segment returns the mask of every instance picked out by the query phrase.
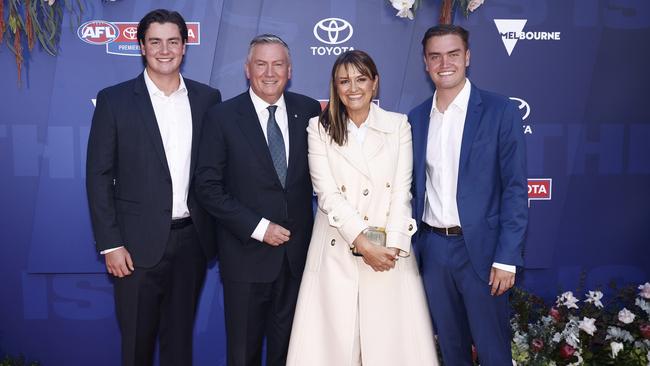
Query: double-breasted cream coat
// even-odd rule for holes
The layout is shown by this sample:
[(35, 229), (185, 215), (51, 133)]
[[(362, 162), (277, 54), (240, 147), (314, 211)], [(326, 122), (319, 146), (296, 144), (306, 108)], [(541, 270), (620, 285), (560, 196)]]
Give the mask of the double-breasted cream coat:
[[(337, 145), (323, 129), (317, 118), (311, 119), (308, 127), (310, 172), (315, 191), (318, 197), (318, 207), (292, 329), (287, 365), (300, 366), (342, 366), (359, 364), (359, 347), (363, 366), (391, 365), (410, 366), (437, 365), (433, 333), (424, 291), (415, 258), (411, 253), (411, 237), (416, 231), (415, 222), (411, 216), (412, 149), (410, 128), (405, 115), (385, 111), (373, 104), (366, 122), (367, 129), (364, 143), (360, 144), (351, 136), (343, 146)], [(392, 271), (375, 272), (360, 258), (352, 255), (349, 245), (368, 226), (385, 227), (387, 234), (387, 246), (400, 248), (400, 257)]]

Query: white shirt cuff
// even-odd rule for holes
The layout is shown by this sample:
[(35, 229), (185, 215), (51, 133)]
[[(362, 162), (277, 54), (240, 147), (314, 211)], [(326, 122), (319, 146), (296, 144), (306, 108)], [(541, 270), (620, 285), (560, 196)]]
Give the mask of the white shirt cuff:
[(255, 229), (251, 235), (251, 239), (252, 238), (261, 242), (265, 241), (264, 240), (264, 236), (268, 227), (270, 223), (270, 221), (264, 218), (262, 218)]
[(108, 249), (101, 251), (100, 252), (101, 255), (104, 255), (117, 250), (124, 247), (125, 246), (118, 246), (120, 247), (116, 247)]
[(503, 270), (513, 273), (516, 273), (516, 266), (512, 265), (510, 265), (494, 262), (492, 266), (492, 267)]

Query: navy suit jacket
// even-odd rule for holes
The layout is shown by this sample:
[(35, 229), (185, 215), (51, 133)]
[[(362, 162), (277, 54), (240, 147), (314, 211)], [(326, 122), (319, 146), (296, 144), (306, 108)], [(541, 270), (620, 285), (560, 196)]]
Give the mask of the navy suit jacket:
[[(463, 235), (473, 267), (482, 279), (488, 281), (492, 262), (519, 266), (523, 265), (523, 247), (528, 218), (527, 193), (526, 150), (520, 119), (513, 103), (505, 97), (479, 89), (472, 85), (462, 138), (456, 198)], [(427, 137), (433, 98), (431, 97), (408, 113), (412, 127), (414, 156), (414, 176), (412, 185), (414, 217), (419, 225), (423, 216), (425, 200)]]
[[(319, 102), (305, 96), (288, 92), (284, 92), (289, 128), (289, 157), (285, 188), (281, 183), (275, 170), (265, 137), (248, 91), (237, 96), (214, 107), (206, 114), (195, 179), (197, 192), (201, 203), (210, 214), (217, 218), (219, 225), (217, 232), (218, 252), (221, 276), (231, 281), (267, 283), (275, 280), (286, 257), (293, 275), (299, 278), (302, 274), (313, 224), (312, 189), (307, 157), (307, 127), (309, 119), (320, 114)], [(252, 233), (263, 217), (288, 229), (291, 233), (289, 242), (274, 247), (251, 238)]]
[[(98, 94), (88, 142), (86, 185), (91, 218), (97, 250), (100, 251), (122, 245), (127, 248), (136, 266), (145, 268), (155, 266), (162, 258), (170, 232), (172, 203), (172, 182), (162, 140), (145, 80), (142, 73), (137, 78), (101, 90)], [(184, 78), (192, 115), (191, 176), (195, 165), (204, 114), (209, 107), (222, 101), (219, 91), (200, 83)], [(214, 222), (198, 204), (191, 188), (188, 195), (187, 204), (205, 254), (209, 260), (216, 252)]]

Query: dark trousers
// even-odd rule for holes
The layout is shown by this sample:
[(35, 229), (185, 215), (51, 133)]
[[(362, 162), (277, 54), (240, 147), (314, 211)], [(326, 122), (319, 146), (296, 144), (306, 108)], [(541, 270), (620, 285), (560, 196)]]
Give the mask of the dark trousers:
[(152, 268), (136, 268), (132, 274), (123, 278), (116, 278), (114, 284), (116, 312), (122, 336), (122, 363), (126, 366), (143, 366), (152, 365), (156, 341), (158, 337), (161, 366), (175, 365), (182, 366), (192, 365), (192, 340), (194, 321), (198, 300), (206, 274), (206, 259), (200, 246), (196, 229), (192, 224), (181, 229), (171, 230), (165, 252), (160, 262)]
[(301, 279), (292, 276), (286, 257), (279, 275), (273, 282), (265, 283), (254, 283), (236, 282), (223, 279), (224, 303), (227, 340), (227, 366), (256, 366), (261, 365), (263, 339), (266, 337), (267, 354), (266, 361), (266, 366), (285, 366), (292, 323)]
[(444, 363), (455, 366), (472, 365), (471, 352), (472, 343), (476, 347), (481, 366), (512, 366), (511, 353), (509, 319), (508, 292), (500, 296), (490, 296), (490, 286), (478, 276), (470, 261), (466, 245), (462, 236), (445, 236), (433, 232), (425, 231), (419, 234), (417, 245), (422, 276), (432, 318), (436, 329)]

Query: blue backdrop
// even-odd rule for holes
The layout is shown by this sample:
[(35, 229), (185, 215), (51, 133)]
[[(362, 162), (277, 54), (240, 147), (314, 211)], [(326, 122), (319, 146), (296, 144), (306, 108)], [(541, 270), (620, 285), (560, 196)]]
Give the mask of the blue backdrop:
[[(59, 54), (55, 59), (36, 48), (24, 66), (22, 87), (18, 89), (14, 55), (3, 45), (0, 51), (0, 208), (0, 352), (23, 353), (48, 365), (118, 365), (119, 336), (114, 313), (111, 282), (93, 245), (84, 186), (85, 149), (97, 90), (136, 76), (143, 68), (132, 36), (134, 24), (150, 9), (164, 7), (179, 10), (189, 22), (194, 22), (182, 75), (218, 87), (226, 99), (237, 95), (247, 87), (243, 68), (249, 40), (258, 33), (276, 33), (290, 44), (294, 71), (290, 90), (326, 100), (329, 72), (336, 55), (349, 48), (362, 49), (372, 54), (381, 72), (379, 102), (385, 109), (406, 113), (433, 92), (422, 62), (420, 37), (438, 19), (437, 2), (425, 0), (414, 21), (397, 18), (394, 10), (386, 0), (273, 0), (87, 1), (81, 26), (64, 17)], [(530, 215), (523, 286), (549, 298), (562, 289), (576, 289), (583, 274), (586, 287), (608, 284), (611, 278), (623, 283), (641, 283), (649, 279), (650, 197), (650, 110), (645, 104), (649, 95), (650, 75), (647, 70), (650, 29), (650, 2), (642, 0), (489, 0), (468, 18), (458, 13), (453, 21), (471, 30), (471, 81), (477, 85), (515, 98), (521, 106), (522, 129), (528, 144)], [(201, 300), (195, 332), (196, 365), (225, 365), (225, 347), (222, 296), (217, 264), (211, 266)], [(326, 31), (332, 25), (344, 27), (339, 33)]]

